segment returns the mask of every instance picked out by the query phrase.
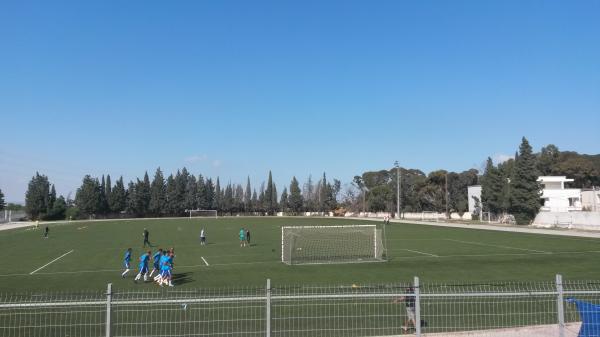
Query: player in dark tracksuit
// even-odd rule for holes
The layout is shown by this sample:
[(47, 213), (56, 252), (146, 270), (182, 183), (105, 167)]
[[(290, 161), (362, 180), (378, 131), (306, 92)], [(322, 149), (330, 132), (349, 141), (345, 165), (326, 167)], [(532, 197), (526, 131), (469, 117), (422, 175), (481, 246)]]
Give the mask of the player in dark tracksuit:
[(144, 227), (143, 235), (144, 241), (143, 243), (143, 247), (146, 247), (147, 244), (150, 248), (151, 246), (151, 245), (149, 241), (149, 231), (145, 228)]

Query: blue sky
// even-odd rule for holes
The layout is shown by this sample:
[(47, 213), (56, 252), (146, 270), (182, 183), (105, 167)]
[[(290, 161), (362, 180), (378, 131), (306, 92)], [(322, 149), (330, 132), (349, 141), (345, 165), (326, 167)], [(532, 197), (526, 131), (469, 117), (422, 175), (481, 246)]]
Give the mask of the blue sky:
[(316, 177), (325, 172), (346, 182), (362, 171), (389, 168), (396, 159), (404, 166), (429, 171), (442, 168), (458, 171), (480, 166), (487, 156), (499, 157), (515, 152), (522, 136), (527, 136), (536, 150), (552, 142), (562, 149), (590, 153), (600, 153), (600, 1), (346, 1), (72, 1), (13, 1), (0, 4), (0, 109), (2, 133), (0, 148), (0, 186), (9, 201), (21, 201), (28, 181), (37, 170), (49, 176), (61, 194), (74, 193), (84, 174), (122, 176), (128, 181), (159, 166), (168, 173), (185, 166), (192, 172), (242, 183), (248, 174), (256, 185), (265, 179), (270, 168), (280, 188), (295, 174), (303, 182), (311, 172)]

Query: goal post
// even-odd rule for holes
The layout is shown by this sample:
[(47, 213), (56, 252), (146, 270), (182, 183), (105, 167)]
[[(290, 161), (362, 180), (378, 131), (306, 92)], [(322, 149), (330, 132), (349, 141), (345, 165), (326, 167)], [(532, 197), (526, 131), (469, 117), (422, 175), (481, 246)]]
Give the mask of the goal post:
[(281, 231), (281, 261), (286, 264), (324, 264), (347, 263), (380, 262), (385, 260), (385, 251), (383, 233), (376, 225), (338, 225), (334, 226), (282, 226)]
[(217, 210), (207, 210), (197, 209), (193, 210), (187, 209), (184, 211), (189, 214), (189, 219), (191, 219), (194, 217), (200, 217), (217, 218)]

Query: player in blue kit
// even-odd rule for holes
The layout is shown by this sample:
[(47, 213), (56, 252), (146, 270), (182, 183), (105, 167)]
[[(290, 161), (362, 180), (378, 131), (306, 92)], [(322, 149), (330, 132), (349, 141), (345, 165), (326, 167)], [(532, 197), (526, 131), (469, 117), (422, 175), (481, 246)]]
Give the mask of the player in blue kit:
[(153, 262), (153, 268), (151, 272), (150, 273), (149, 277), (152, 277), (153, 274), (156, 270), (157, 274), (160, 274), (160, 258), (162, 257), (163, 253), (163, 252), (162, 248), (159, 248), (157, 252), (154, 254), (152, 258)]
[(138, 280), (141, 279), (141, 278), (143, 274), (144, 280), (145, 283), (147, 280), (148, 269), (148, 264), (150, 259), (151, 253), (151, 251), (148, 251), (148, 252), (144, 254), (140, 257), (139, 268), (139, 272), (133, 281), (137, 283)]
[(154, 280), (158, 282), (160, 285), (162, 280), (163, 266), (166, 261), (168, 252), (166, 250), (162, 252), (162, 256), (158, 259), (158, 273), (154, 279)]
[(124, 258), (124, 264), (125, 270), (122, 274), (123, 279), (130, 270), (130, 263), (132, 255), (131, 256), (132, 250), (131, 248), (128, 248), (126, 251)]

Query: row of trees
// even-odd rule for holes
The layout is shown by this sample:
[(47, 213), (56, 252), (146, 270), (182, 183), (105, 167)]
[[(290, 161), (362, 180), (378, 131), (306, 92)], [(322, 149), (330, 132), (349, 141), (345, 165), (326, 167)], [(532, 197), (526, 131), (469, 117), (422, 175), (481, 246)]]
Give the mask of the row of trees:
[[(574, 152), (560, 152), (555, 145), (547, 145), (536, 155), (524, 137), (515, 158), (495, 165), (489, 157), (482, 177), (473, 169), (461, 172), (435, 171), (428, 174), (416, 169), (401, 168), (369, 172), (354, 177), (352, 184), (342, 193), (340, 180), (328, 181), (325, 173), (315, 182), (311, 176), (302, 186), (294, 176), (280, 194), (270, 172), (267, 181), (253, 188), (248, 177), (245, 185), (229, 183), (223, 185), (219, 178), (214, 179), (191, 174), (184, 168), (166, 177), (159, 167), (151, 179), (147, 173), (140, 179), (125, 184), (122, 177), (113, 184), (109, 175), (100, 177), (85, 176), (73, 200), (57, 197), (54, 186), (50, 184), (47, 177), (38, 173), (30, 181), (26, 196), (26, 210), (32, 219), (58, 219), (94, 216), (107, 217), (125, 213), (132, 216), (142, 217), (183, 216), (186, 209), (216, 209), (219, 213), (274, 214), (280, 211), (296, 214), (302, 212), (327, 212), (337, 209), (355, 211), (396, 211), (398, 169), (401, 174), (401, 212), (437, 211), (465, 213), (468, 208), (467, 186), (480, 183), (482, 187), (482, 200), (477, 200), (483, 207), (483, 211), (499, 214), (510, 213), (514, 215), (518, 223), (527, 223), (532, 220), (540, 206), (538, 175), (566, 175), (575, 179), (573, 187), (589, 187), (600, 184), (600, 156), (580, 155)], [(3, 207), (2, 195), (0, 190), (0, 207)]]
[(487, 160), (485, 171), (481, 180), (482, 190), (481, 199), (483, 210), (497, 214), (512, 214), (518, 224), (529, 224), (535, 217), (541, 205), (540, 192), (541, 187), (537, 181), (539, 175), (543, 174), (541, 168), (545, 159), (545, 150), (537, 157), (533, 152), (528, 140), (524, 138), (515, 157), (495, 166), (491, 158)]
[(523, 138), (519, 150), (514, 157), (495, 166), (492, 160), (488, 158), (485, 170), (481, 180), (482, 190), (482, 210), (497, 214), (513, 214), (518, 224), (528, 224), (534, 219), (541, 205), (540, 192), (540, 186), (537, 181), (538, 176), (555, 175), (566, 176), (575, 180), (569, 187), (576, 188), (590, 188), (600, 185), (600, 155), (581, 155), (575, 152), (562, 152), (553, 144), (543, 147), (539, 153), (534, 154), (530, 145), (526, 138)]
[(30, 217), (34, 219), (54, 220), (65, 219), (68, 205), (64, 197), (62, 196), (57, 197), (56, 193), (55, 186), (50, 184), (47, 176), (38, 174), (36, 171), (36, 174), (29, 183), (25, 198), (25, 208)]
[(280, 211), (297, 214), (304, 211), (319, 212), (327, 212), (337, 208), (337, 196), (341, 188), (341, 182), (335, 179), (332, 184), (328, 182), (325, 173), (315, 184), (310, 176), (302, 191), (296, 177), (292, 177), (289, 187), (285, 186), (280, 195), (270, 172), (266, 183), (262, 183), (259, 189), (252, 188), (249, 177), (245, 186), (229, 182), (223, 187), (219, 178), (214, 181), (210, 178), (192, 175), (184, 168), (166, 178), (159, 167), (151, 180), (146, 172), (143, 178), (130, 181), (126, 188), (122, 176), (112, 185), (110, 174), (99, 178), (86, 175), (77, 191), (74, 200), (67, 200), (62, 196), (56, 197), (55, 186), (50, 184), (47, 176), (37, 173), (30, 181), (26, 195), (26, 209), (31, 218), (44, 220), (85, 217), (109, 217), (124, 213), (138, 217), (182, 216), (188, 209), (215, 209), (220, 213), (237, 214), (241, 213), (252, 214), (260, 213), (272, 215)]

